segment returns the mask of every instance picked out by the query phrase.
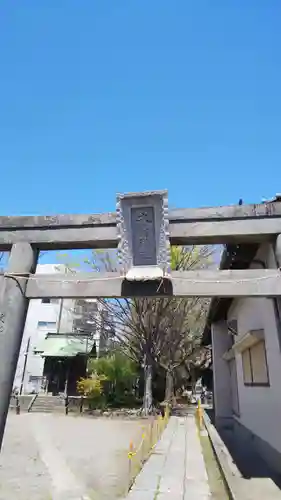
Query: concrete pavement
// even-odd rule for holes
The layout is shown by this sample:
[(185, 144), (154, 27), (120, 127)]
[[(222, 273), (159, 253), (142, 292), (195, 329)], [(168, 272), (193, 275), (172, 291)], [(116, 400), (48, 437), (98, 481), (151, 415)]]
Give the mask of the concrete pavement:
[(125, 494), (128, 481), (128, 451), (130, 440), (137, 442), (140, 437), (140, 429), (144, 421), (100, 418), (74, 417), (55, 414), (26, 413), (18, 416), (9, 413), (3, 447), (0, 456), (0, 500), (79, 500), (83, 499), (100, 500), (113, 500)]
[(137, 478), (128, 495), (126, 500), (207, 500), (211, 499), (211, 495), (203, 456), (194, 416), (190, 415), (184, 417), (171, 417), (160, 441), (156, 447)]

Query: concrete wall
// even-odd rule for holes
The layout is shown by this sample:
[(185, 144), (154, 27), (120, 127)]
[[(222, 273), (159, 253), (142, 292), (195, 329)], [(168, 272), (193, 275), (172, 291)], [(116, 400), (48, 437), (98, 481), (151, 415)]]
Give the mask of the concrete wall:
[[(277, 324), (273, 300), (264, 298), (247, 298), (234, 301), (228, 315), (228, 319), (237, 319), (239, 337), (235, 337), (236, 342), (251, 329), (264, 329), (265, 339), (270, 385), (269, 387), (250, 387), (244, 385), (243, 377), (242, 358), (241, 354), (236, 353), (238, 391), (240, 415), (238, 419), (247, 429), (281, 453), (281, 434), (280, 430), (281, 400), (281, 355)], [(269, 244), (261, 246), (255, 258), (263, 260), (269, 268), (276, 267), (275, 259), (272, 248)], [(251, 267), (259, 267), (256, 263)]]

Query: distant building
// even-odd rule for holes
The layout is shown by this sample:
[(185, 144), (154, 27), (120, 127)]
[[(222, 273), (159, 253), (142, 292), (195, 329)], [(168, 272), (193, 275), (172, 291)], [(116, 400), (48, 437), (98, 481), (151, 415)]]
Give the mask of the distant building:
[[(62, 392), (75, 393), (77, 378), (85, 375), (88, 355), (98, 356), (101, 348), (105, 348), (109, 337), (107, 330), (103, 325), (103, 306), (95, 299), (51, 299), (46, 298), (30, 301), (22, 343), (13, 387), (24, 393), (50, 392), (55, 393)], [(66, 266), (50, 264), (39, 265), (38, 264), (36, 272), (41, 274), (63, 272)]]

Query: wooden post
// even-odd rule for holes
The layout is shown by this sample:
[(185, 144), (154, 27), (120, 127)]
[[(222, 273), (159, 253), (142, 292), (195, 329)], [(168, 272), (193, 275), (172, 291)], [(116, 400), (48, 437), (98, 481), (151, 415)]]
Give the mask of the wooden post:
[(85, 397), (81, 396), (80, 405), (80, 414), (82, 414), (83, 410), (83, 406), (84, 398)]
[(18, 394), (16, 397), (16, 414), (19, 415), (20, 413), (20, 402)]
[(24, 364), (21, 381), (20, 389), (19, 394), (21, 395), (23, 391), (24, 385), (25, 376), (26, 370), (27, 360), (29, 352), (31, 336), (30, 338), (29, 336), (28, 340), (25, 354), (24, 355), (25, 359), (24, 360)]
[(11, 273), (27, 275), (22, 277), (5, 277), (3, 297), (0, 307), (3, 314), (3, 322), (0, 326), (0, 350), (2, 362), (0, 364), (0, 450), (1, 448), (13, 384), (16, 369), (21, 345), (28, 305), (28, 300), (24, 297), (28, 279), (28, 273), (34, 272), (37, 260), (37, 252), (34, 251), (30, 244), (21, 242), (13, 245), (10, 256), (8, 271)]

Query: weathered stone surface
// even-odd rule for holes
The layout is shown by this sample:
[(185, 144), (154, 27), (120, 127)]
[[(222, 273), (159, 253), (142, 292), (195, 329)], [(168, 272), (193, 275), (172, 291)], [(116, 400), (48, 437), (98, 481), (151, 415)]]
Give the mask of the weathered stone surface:
[(170, 252), (169, 233), (168, 204), (167, 191), (158, 191), (146, 193), (134, 193), (117, 196), (117, 230), (119, 241), (118, 249), (121, 272), (125, 275), (134, 267), (145, 266), (157, 266), (161, 268), (166, 275), (170, 270)]
[[(169, 226), (170, 238), (173, 244), (188, 244), (229, 243), (235, 241), (263, 241), (271, 238), (271, 234), (279, 234), (281, 230), (280, 216), (281, 212), (281, 202), (248, 205), (213, 207), (190, 209), (177, 209), (169, 212)], [(118, 242), (115, 212), (106, 214), (76, 215), (31, 216), (15, 217), (0, 217), (0, 250), (9, 250), (13, 243), (24, 241), (34, 244), (40, 249), (79, 248), (115, 248)]]
[[(172, 286), (166, 291), (166, 295), (175, 295), (184, 297), (197, 296), (210, 297), (214, 296), (227, 297), (244, 297), (248, 296), (263, 297), (275, 297), (281, 294), (281, 273), (276, 269), (256, 269), (238, 270), (209, 270), (187, 271), (173, 271), (170, 276), (169, 282)], [(154, 287), (147, 294), (147, 288), (143, 294), (141, 290), (127, 290), (123, 285), (123, 278), (117, 273), (81, 273), (78, 280), (76, 275), (71, 275), (66, 279), (64, 275), (39, 275), (29, 280), (26, 293), (28, 298), (59, 297), (69, 298), (78, 297), (113, 297), (138, 296), (160, 296), (165, 293), (159, 289), (159, 282), (152, 283)]]
[(153, 206), (147, 206), (145, 209), (136, 207), (131, 207), (131, 220), (132, 242), (132, 246), (133, 266), (148, 266), (157, 264), (156, 245), (155, 211)]
[[(23, 335), (28, 304), (25, 294), (27, 283), (27, 276), (19, 280), (7, 277), (2, 287), (2, 299), (0, 305), (0, 313), (1, 317), (0, 328), (0, 352), (1, 356), (0, 371), (0, 450), (5, 426), (6, 418), (9, 407), (15, 373)], [(27, 243), (18, 243), (13, 246), (9, 261), (9, 272), (28, 274), (34, 272), (37, 259), (37, 252)]]
[[(281, 202), (247, 205), (181, 209), (170, 211), (168, 215), (169, 219), (169, 231), (172, 244), (190, 244), (225, 243), (249, 241), (254, 241), (258, 242), (272, 239), (271, 235), (281, 233)], [(73, 215), (31, 216), (0, 217), (0, 250), (9, 250), (12, 244), (24, 241), (28, 242), (43, 250), (49, 249), (94, 248), (116, 248), (118, 241), (115, 213), (106, 213), (105, 214)]]

